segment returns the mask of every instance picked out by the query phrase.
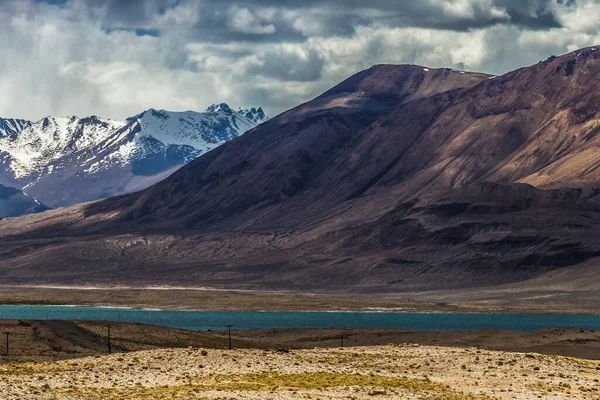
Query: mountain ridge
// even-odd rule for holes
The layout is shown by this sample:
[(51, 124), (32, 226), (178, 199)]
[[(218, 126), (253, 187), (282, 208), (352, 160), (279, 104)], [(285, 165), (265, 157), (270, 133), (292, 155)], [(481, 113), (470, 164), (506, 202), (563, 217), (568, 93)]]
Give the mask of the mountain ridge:
[[(123, 121), (102, 118), (95, 116), (83, 117), (46, 117), (36, 122), (21, 123), (20, 130), (13, 130), (10, 135), (0, 136), (0, 183), (21, 188), (55, 207), (63, 206), (142, 189), (163, 178), (166, 173), (171, 172), (198, 156), (252, 128), (267, 118), (261, 109), (239, 109), (236, 113), (223, 104), (230, 111), (200, 112), (174, 112), (150, 109)], [(14, 122), (6, 126), (17, 126)]]
[[(419, 291), (516, 284), (548, 275), (559, 269), (598, 265), (600, 258), (599, 222), (600, 154), (597, 150), (600, 139), (600, 52), (593, 46), (499, 76), (413, 66), (378, 66), (358, 73), (314, 99), (280, 115), (190, 163), (165, 180), (140, 192), (0, 223), (0, 257), (4, 257), (5, 279), (16, 283), (31, 280), (33, 271), (46, 271), (36, 275), (36, 282), (80, 280), (97, 283), (176, 284), (255, 289), (348, 290), (379, 292)], [(60, 277), (36, 261), (42, 251), (46, 262), (62, 260)], [(94, 268), (84, 274), (68, 266), (84, 264)], [(26, 250), (34, 242), (39, 248)]]

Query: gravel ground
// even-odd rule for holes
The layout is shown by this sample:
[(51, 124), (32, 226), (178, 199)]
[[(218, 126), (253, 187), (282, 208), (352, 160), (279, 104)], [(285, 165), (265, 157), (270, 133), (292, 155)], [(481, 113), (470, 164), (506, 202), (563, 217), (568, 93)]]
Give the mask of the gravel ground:
[(432, 399), (439, 400), (486, 399), (600, 399), (600, 362), (530, 353), (507, 353), (474, 348), (458, 349), (408, 344), (407, 345), (301, 350), (286, 352), (258, 350), (207, 350), (194, 348), (153, 350), (52, 362), (0, 364), (0, 391), (3, 399), (105, 399), (374, 399)]

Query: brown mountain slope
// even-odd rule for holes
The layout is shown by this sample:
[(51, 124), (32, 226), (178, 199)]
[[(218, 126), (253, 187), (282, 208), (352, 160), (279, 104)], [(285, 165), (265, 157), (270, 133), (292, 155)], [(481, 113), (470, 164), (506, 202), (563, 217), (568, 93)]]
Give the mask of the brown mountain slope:
[(393, 290), (477, 286), (522, 281), (567, 266), (593, 262), (600, 253), (600, 239), (597, 234), (600, 210), (595, 198), (600, 185), (598, 139), (600, 128), (600, 49), (588, 48), (498, 77), (413, 66), (376, 66), (352, 77), (316, 99), (287, 112), (193, 162), (164, 181), (139, 193), (0, 223), (0, 273), (5, 282), (54, 282), (169, 283), (245, 287)]
[[(490, 77), (483, 74), (462, 73), (446, 69), (428, 70), (415, 66), (378, 65), (354, 76), (310, 102), (285, 113), (270, 121), (218, 152), (214, 152), (199, 160), (190, 168), (139, 196), (133, 196), (115, 207), (125, 214), (120, 218), (146, 222), (158, 222), (162, 227), (166, 218), (186, 227), (197, 227), (205, 224), (207, 220), (219, 219), (240, 213), (253, 207), (279, 203), (300, 194), (316, 183), (321, 175), (330, 169), (337, 155), (346, 151), (361, 133), (382, 115), (399, 106), (420, 99), (425, 99), (445, 91), (472, 86)], [(106, 203), (98, 205), (101, 212), (113, 205)], [(316, 199), (312, 198), (305, 203), (312, 206)], [(96, 210), (92, 207), (87, 211), (92, 215)]]

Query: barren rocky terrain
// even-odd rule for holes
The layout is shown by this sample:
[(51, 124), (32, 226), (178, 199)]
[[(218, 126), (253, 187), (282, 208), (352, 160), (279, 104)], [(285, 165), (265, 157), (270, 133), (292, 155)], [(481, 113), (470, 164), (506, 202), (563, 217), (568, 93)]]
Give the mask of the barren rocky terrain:
[(205, 350), (197, 348), (152, 350), (55, 362), (0, 364), (0, 391), (6, 399), (188, 399), (399, 399), (473, 400), (504, 399), (595, 399), (599, 397), (600, 362), (528, 353), (508, 353), (472, 348), (457, 349), (406, 344), (355, 348), (296, 350), (283, 352), (259, 350)]

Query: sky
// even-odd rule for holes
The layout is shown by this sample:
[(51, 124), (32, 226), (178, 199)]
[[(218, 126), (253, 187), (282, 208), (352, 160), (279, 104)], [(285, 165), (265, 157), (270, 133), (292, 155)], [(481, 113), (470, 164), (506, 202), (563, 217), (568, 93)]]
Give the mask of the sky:
[(121, 119), (151, 108), (171, 110), (202, 110), (213, 103), (225, 102), (234, 107), (262, 106), (271, 116), (312, 98), (354, 73), (379, 63), (416, 64), (432, 67), (446, 67), (499, 74), (583, 47), (600, 44), (600, 0), (237, 0), (1, 0), (0, 8), (0, 116), (36, 120), (48, 115), (100, 116)]

